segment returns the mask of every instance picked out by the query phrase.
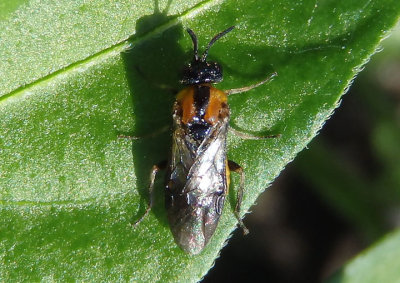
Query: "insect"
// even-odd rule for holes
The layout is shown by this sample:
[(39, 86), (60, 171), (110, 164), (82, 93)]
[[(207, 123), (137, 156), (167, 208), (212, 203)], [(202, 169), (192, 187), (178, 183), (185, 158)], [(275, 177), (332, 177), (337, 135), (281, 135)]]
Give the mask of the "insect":
[[(243, 169), (236, 163), (227, 159), (226, 139), (228, 131), (230, 112), (227, 100), (229, 95), (250, 90), (271, 80), (277, 74), (274, 73), (264, 80), (254, 85), (241, 88), (223, 91), (216, 88), (211, 85), (222, 81), (222, 67), (216, 62), (208, 62), (207, 57), (209, 49), (215, 42), (234, 28), (234, 25), (214, 36), (201, 56), (198, 53), (197, 37), (191, 29), (186, 29), (194, 45), (194, 56), (192, 62), (185, 67), (181, 83), (186, 86), (177, 94), (173, 109), (173, 117), (172, 152), (167, 169), (165, 193), (165, 203), (171, 230), (177, 244), (186, 252), (190, 254), (197, 254), (203, 250), (216, 230), (228, 191), (231, 171), (238, 173), (240, 177), (240, 184), (237, 194), (237, 201), (234, 213), (245, 234), (248, 232), (240, 216), (240, 211), (243, 194), (245, 178)], [(154, 183), (156, 175), (162, 166), (154, 165), (151, 172), (149, 190), (150, 194), (149, 205), (144, 215), (134, 224), (137, 225), (148, 214), (151, 208)], [(263, 139), (277, 136), (255, 137), (233, 130), (233, 133), (243, 138)]]

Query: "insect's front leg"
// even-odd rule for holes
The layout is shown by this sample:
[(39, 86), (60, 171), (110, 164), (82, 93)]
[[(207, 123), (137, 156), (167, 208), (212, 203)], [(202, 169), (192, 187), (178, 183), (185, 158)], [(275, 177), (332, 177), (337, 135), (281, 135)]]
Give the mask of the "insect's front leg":
[(147, 138), (153, 138), (168, 131), (170, 127), (171, 126), (167, 125), (161, 128), (157, 129), (150, 133), (140, 136), (121, 135), (118, 135), (118, 138), (121, 139), (137, 140)]
[(228, 160), (228, 164), (229, 170), (239, 174), (240, 176), (240, 183), (239, 188), (237, 192), (237, 200), (235, 208), (234, 213), (238, 221), (240, 226), (243, 230), (243, 232), (245, 235), (249, 233), (249, 231), (244, 224), (240, 216), (241, 205), (243, 197), (244, 188), (245, 180), (245, 175), (242, 167), (234, 161)]
[(149, 192), (149, 199), (148, 206), (144, 214), (140, 219), (136, 221), (133, 225), (134, 228), (148, 215), (152, 207), (153, 203), (154, 188), (154, 184), (157, 173), (161, 170), (166, 168), (167, 162), (165, 161), (162, 162), (156, 165), (153, 165), (150, 176), (150, 182), (148, 190)]
[(246, 92), (251, 90), (268, 82), (272, 80), (278, 74), (275, 72), (273, 73), (263, 80), (255, 84), (248, 86), (240, 88), (227, 90), (225, 92), (228, 96), (232, 94), (234, 94)]
[[(278, 74), (275, 72), (273, 73), (263, 80), (255, 84), (248, 86), (240, 88), (227, 90), (224, 92), (228, 95), (246, 92), (271, 81)], [(280, 134), (269, 135), (263, 136), (259, 136), (247, 133), (242, 132), (233, 128), (230, 125), (229, 129), (232, 133), (244, 139), (261, 140), (271, 138), (275, 138), (280, 137)]]

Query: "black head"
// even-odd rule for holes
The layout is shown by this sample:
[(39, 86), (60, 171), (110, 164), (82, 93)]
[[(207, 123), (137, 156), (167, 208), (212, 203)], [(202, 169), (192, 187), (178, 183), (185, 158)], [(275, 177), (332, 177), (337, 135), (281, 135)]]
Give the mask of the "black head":
[(232, 30), (235, 26), (232, 26), (227, 29), (215, 35), (208, 45), (201, 57), (199, 57), (198, 52), (198, 47), (197, 38), (193, 31), (188, 28), (187, 31), (191, 37), (193, 42), (194, 48), (194, 57), (191, 63), (188, 64), (184, 69), (183, 73), (183, 77), (181, 81), (182, 84), (188, 85), (206, 83), (217, 83), (222, 81), (222, 67), (216, 62), (208, 62), (206, 61), (209, 49), (217, 40)]

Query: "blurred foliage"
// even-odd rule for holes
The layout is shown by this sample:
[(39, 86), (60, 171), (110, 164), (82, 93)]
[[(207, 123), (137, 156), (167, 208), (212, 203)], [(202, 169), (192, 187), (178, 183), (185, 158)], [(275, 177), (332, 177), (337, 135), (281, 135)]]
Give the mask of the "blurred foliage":
[[(327, 205), (333, 208), (357, 230), (366, 243), (372, 243), (393, 229), (398, 229), (400, 225), (400, 81), (400, 25), (396, 26), (390, 38), (384, 41), (383, 51), (375, 55), (364, 71), (358, 76), (351, 89), (352, 103), (346, 107), (354, 107), (345, 118), (349, 120), (338, 122), (343, 128), (336, 127), (329, 140), (323, 136), (311, 143), (310, 149), (301, 153), (296, 160), (296, 170), (301, 173), (315, 191), (320, 195)], [(400, 265), (399, 254), (400, 246), (398, 230), (379, 241), (346, 265), (332, 278), (332, 282), (395, 282), (400, 276)]]

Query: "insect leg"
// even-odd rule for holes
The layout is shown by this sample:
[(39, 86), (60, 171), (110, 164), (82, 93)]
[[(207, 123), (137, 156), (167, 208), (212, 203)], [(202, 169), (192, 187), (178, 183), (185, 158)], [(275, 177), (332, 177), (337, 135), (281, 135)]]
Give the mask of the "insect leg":
[(227, 90), (225, 92), (228, 96), (232, 94), (240, 93), (245, 92), (246, 92), (264, 84), (268, 82), (274, 78), (277, 74), (278, 73), (274, 72), (265, 79), (255, 84), (248, 86), (240, 88)]
[(229, 132), (230, 130), (233, 134), (238, 136), (244, 139), (257, 140), (262, 140), (272, 138), (277, 138), (281, 137), (281, 134), (268, 135), (264, 136), (258, 136), (247, 133), (242, 132), (237, 130), (230, 126), (229, 127)]
[(243, 197), (245, 179), (245, 175), (242, 167), (235, 162), (230, 160), (228, 160), (228, 164), (229, 170), (239, 174), (240, 176), (240, 184), (239, 188), (237, 192), (237, 200), (234, 213), (238, 221), (240, 226), (243, 230), (243, 232), (245, 235), (249, 233), (249, 231), (244, 224), (240, 216), (241, 205)]
[(153, 165), (150, 176), (150, 182), (148, 190), (149, 192), (149, 199), (148, 206), (143, 216), (133, 224), (134, 229), (149, 213), (151, 209), (153, 204), (153, 200), (154, 190), (153, 191), (154, 186), (155, 178), (159, 170), (164, 169), (166, 166), (166, 161), (163, 161), (157, 165)]
[(168, 91), (174, 94), (176, 94), (178, 91), (179, 90), (169, 85), (156, 82), (155, 81), (150, 79), (141, 69), (139, 66), (135, 66), (137, 73), (142, 77), (151, 85), (157, 88)]
[(147, 134), (140, 136), (136, 136), (122, 135), (118, 135), (118, 138), (121, 139), (138, 140), (144, 138), (152, 138), (157, 136), (167, 131), (170, 127), (171, 126), (167, 125), (154, 131), (148, 134)]

